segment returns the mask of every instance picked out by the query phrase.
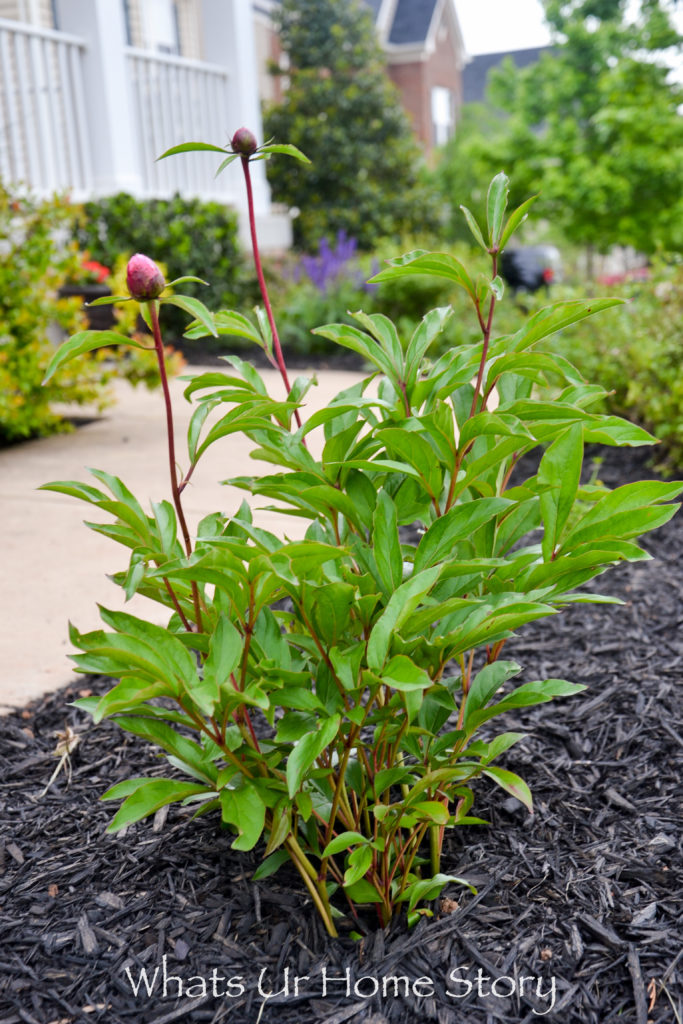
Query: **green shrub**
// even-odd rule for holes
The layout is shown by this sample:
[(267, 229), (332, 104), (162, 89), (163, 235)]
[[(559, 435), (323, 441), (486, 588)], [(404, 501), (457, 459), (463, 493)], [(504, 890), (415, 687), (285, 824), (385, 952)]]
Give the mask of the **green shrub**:
[(679, 259), (655, 264), (649, 279), (627, 282), (604, 289), (628, 301), (588, 324), (583, 331), (565, 331), (555, 342), (556, 352), (570, 358), (587, 379), (594, 380), (608, 391), (603, 401), (603, 409), (622, 415), (646, 427), (661, 443), (661, 458), (677, 466), (683, 465), (683, 377), (681, 373), (681, 354), (683, 350), (683, 265)]
[[(236, 213), (220, 203), (184, 198), (177, 194), (170, 199), (140, 200), (126, 193), (119, 194), (85, 203), (74, 236), (80, 247), (87, 250), (93, 259), (113, 267), (117, 259), (141, 251), (163, 259), (171, 279), (182, 275), (188, 265), (194, 266), (199, 276), (209, 283), (208, 287), (198, 284), (187, 284), (186, 293), (217, 306), (232, 306), (243, 298), (244, 287), (240, 277), (242, 263), (238, 243)], [(169, 337), (181, 338), (184, 321), (180, 310), (171, 312), (168, 321)]]
[[(602, 391), (582, 381), (572, 364), (544, 352), (548, 337), (618, 302), (610, 299), (558, 303), (524, 320), (512, 335), (498, 335), (494, 315), (504, 292), (497, 261), (525, 210), (517, 209), (506, 219), (508, 180), (501, 172), (489, 186), (486, 228), (470, 224), (490, 264), (489, 276), (478, 275), (449, 254), (414, 251), (392, 260), (376, 279), (390, 283), (429, 276), (465, 292), (480, 336), (432, 361), (430, 349), (454, 312), (445, 306), (428, 312), (410, 338), (402, 338), (386, 316), (356, 312), (355, 325), (329, 324), (316, 332), (365, 358), (372, 372), (310, 416), (304, 399), (313, 381), (300, 376), (290, 385), (272, 316), (254, 321), (234, 310), (212, 314), (200, 303), (148, 289), (160, 271), (141, 255), (136, 293), (152, 326), (162, 376), (163, 344), (159, 313), (180, 302), (196, 320), (189, 333), (240, 334), (261, 347), (288, 390), (286, 401), (270, 397), (265, 381), (249, 363), (231, 356), (227, 374), (215, 371), (192, 377), (184, 394), (194, 405), (183, 469), (176, 453), (171, 396), (164, 387), (171, 501), (153, 502), (150, 516), (120, 478), (91, 469), (98, 486), (69, 480), (47, 483), (46, 489), (80, 498), (115, 520), (93, 526), (131, 551), (128, 568), (113, 577), (129, 598), (137, 592), (165, 608), (167, 626), (101, 607), (104, 629), (83, 634), (71, 627), (77, 671), (104, 673), (118, 681), (106, 695), (78, 700), (97, 722), (106, 717), (165, 752), (171, 770), (167, 777), (132, 777), (108, 789), (102, 799), (122, 801), (109, 830), (120, 830), (175, 802), (198, 814), (216, 811), (235, 834), (233, 849), (252, 850), (263, 836), (263, 861), (252, 878), (265, 878), (287, 860), (295, 864), (330, 937), (342, 915), (363, 932), (377, 919), (383, 927), (405, 907), (409, 923), (432, 911), (422, 905), (462, 878), (441, 871), (444, 829), (485, 823), (470, 813), (477, 783), (484, 776), (532, 810), (532, 795), (520, 776), (494, 762), (524, 737), (522, 733), (490, 730), (498, 715), (581, 692), (586, 687), (562, 679), (516, 680), (522, 667), (501, 657), (507, 640), (528, 622), (562, 612), (572, 602), (605, 600), (579, 588), (613, 565), (648, 558), (635, 539), (671, 519), (682, 484), (648, 480), (610, 489), (581, 480), (585, 443), (640, 446), (651, 442), (650, 434), (623, 420), (590, 411)], [(247, 438), (270, 472), (227, 481), (308, 524), (304, 540), (289, 542), (253, 523), (249, 504), (209, 514), (190, 529), (181, 498), (205, 451), (222, 441), (228, 458), (237, 433)], [(85, 343), (77, 336), (56, 351), (48, 375), (68, 363)], [(556, 402), (540, 401), (533, 389), (559, 375), (565, 385)], [(540, 459), (527, 478), (522, 457), (540, 450)], [(86, 340), (92, 350), (109, 341), (94, 334)], [(310, 442), (322, 427), (320, 458)]]
[(55, 376), (45, 388), (41, 386), (44, 371), (54, 350), (54, 337), (61, 332), (72, 333), (84, 325), (79, 298), (58, 299), (57, 291), (67, 277), (78, 275), (81, 260), (75, 245), (60, 246), (58, 239), (69, 232), (74, 210), (60, 197), (43, 202), (23, 196), (0, 184), (0, 443), (9, 443), (70, 428), (68, 422), (51, 408), (54, 403), (94, 404), (102, 409), (110, 400), (104, 386), (110, 374), (100, 358), (81, 356)]

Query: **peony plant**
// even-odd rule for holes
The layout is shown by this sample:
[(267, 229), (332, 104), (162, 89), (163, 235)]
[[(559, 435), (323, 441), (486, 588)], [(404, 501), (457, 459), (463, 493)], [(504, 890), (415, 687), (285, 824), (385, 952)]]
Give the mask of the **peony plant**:
[[(488, 256), (491, 273), (473, 277), (464, 264), (448, 254), (415, 250), (389, 262), (374, 281), (430, 274), (466, 292), (481, 338), (430, 360), (430, 350), (453, 314), (449, 307), (430, 310), (410, 338), (401, 338), (389, 318), (355, 312), (355, 326), (332, 323), (315, 332), (363, 356), (368, 375), (311, 416), (305, 406), (312, 379), (289, 380), (259, 256), (251, 196), (250, 163), (280, 151), (305, 160), (293, 147), (259, 145), (243, 128), (226, 148), (191, 142), (168, 153), (208, 148), (242, 164), (249, 199), (254, 255), (264, 304), (251, 317), (232, 310), (211, 313), (198, 300), (168, 293), (156, 263), (139, 253), (128, 264), (128, 301), (136, 301), (151, 328), (163, 383), (171, 495), (145, 510), (121, 479), (94, 469), (95, 484), (61, 480), (44, 486), (83, 499), (109, 516), (109, 522), (92, 526), (129, 550), (128, 566), (114, 578), (128, 597), (139, 592), (167, 611), (165, 628), (124, 612), (101, 609), (104, 628), (86, 634), (71, 626), (77, 671), (109, 675), (114, 680), (108, 694), (76, 701), (98, 721), (107, 717), (164, 752), (169, 766), (165, 777), (133, 778), (109, 788), (102, 799), (121, 801), (109, 829), (115, 831), (176, 802), (195, 814), (214, 813), (235, 833), (235, 850), (261, 849), (263, 858), (254, 878), (264, 878), (287, 860), (295, 866), (330, 936), (345, 915), (360, 932), (368, 927), (368, 907), (382, 926), (404, 909), (413, 922), (448, 883), (469, 884), (443, 870), (444, 830), (482, 822), (471, 813), (477, 780), (484, 775), (532, 810), (530, 789), (500, 760), (524, 735), (506, 730), (504, 712), (578, 694), (585, 687), (562, 679), (532, 680), (503, 655), (508, 639), (528, 622), (557, 614), (575, 601), (611, 601), (581, 586), (616, 563), (648, 558), (636, 538), (671, 518), (682, 484), (651, 481), (611, 489), (581, 480), (584, 444), (645, 445), (652, 436), (624, 420), (590, 411), (604, 392), (583, 380), (568, 360), (545, 353), (544, 344), (555, 333), (616, 303), (611, 299), (559, 303), (532, 315), (513, 335), (497, 336), (494, 316), (505, 289), (497, 271), (500, 255), (529, 211), (531, 199), (507, 216), (508, 180), (500, 173), (489, 185), (486, 226), (462, 208), (475, 241)], [(183, 467), (178, 469), (171, 401), (165, 377), (160, 321), (169, 302), (193, 316), (187, 335), (240, 336), (261, 347), (283, 378), (284, 396), (272, 396), (254, 365), (230, 355), (225, 369), (188, 378), (185, 397), (194, 404)], [(247, 502), (190, 524), (183, 509), (183, 491), (206, 451), (238, 432), (247, 436), (266, 472), (228, 481), (306, 523), (305, 539), (293, 541), (259, 527)], [(114, 341), (96, 332), (80, 332), (56, 350), (45, 379), (76, 355)], [(559, 388), (554, 402), (535, 397), (536, 384)], [(533, 469), (521, 459), (534, 451), (538, 457)]]

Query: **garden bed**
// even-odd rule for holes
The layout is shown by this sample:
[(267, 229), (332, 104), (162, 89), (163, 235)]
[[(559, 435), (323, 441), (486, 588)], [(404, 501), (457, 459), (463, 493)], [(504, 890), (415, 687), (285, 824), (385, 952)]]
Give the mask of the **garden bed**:
[[(113, 809), (97, 800), (114, 781), (155, 771), (149, 748), (108, 722), (96, 727), (67, 703), (78, 692), (108, 688), (104, 679), (86, 679), (0, 721), (0, 936), (0, 1024), (101, 1021), (117, 1022), (238, 1021), (242, 1024), (327, 1024), (437, 1021), (441, 1024), (527, 1024), (542, 1014), (563, 1024), (667, 1024), (681, 1018), (683, 860), (680, 831), (680, 786), (683, 740), (680, 682), (683, 671), (683, 517), (679, 516), (642, 542), (657, 560), (619, 568), (597, 582), (597, 589), (625, 599), (625, 607), (576, 605), (566, 613), (527, 627), (505, 650), (522, 663), (525, 680), (558, 676), (588, 685), (579, 697), (507, 716), (506, 728), (530, 733), (500, 762), (528, 780), (535, 798), (534, 816), (499, 791), (480, 784), (474, 811), (492, 823), (447, 834), (442, 870), (471, 879), (479, 892), (449, 886), (434, 915), (409, 932), (402, 920), (359, 941), (327, 938), (296, 875), (287, 870), (256, 884), (250, 879), (260, 856), (231, 851), (232, 837), (207, 816), (188, 824), (177, 809), (112, 836), (103, 833)], [(610, 487), (649, 475), (646, 450), (609, 450), (598, 472)], [(55, 766), (55, 733), (70, 725), (79, 735), (70, 785), (64, 770), (44, 793)], [(293, 976), (308, 976), (296, 993)]]

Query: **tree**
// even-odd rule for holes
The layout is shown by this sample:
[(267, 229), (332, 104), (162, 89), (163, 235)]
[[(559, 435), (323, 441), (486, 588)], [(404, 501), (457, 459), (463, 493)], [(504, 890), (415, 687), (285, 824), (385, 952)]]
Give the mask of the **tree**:
[(323, 236), (334, 237), (341, 229), (357, 240), (360, 249), (372, 249), (380, 239), (434, 228), (438, 222), (436, 197), (422, 179), (421, 154), (395, 88), (388, 78), (369, 9), (361, 0), (284, 0), (274, 17), (288, 61), (287, 74), (289, 81), (284, 101), (264, 111), (265, 136), (298, 146), (312, 161), (310, 169), (286, 160), (269, 162), (268, 174), (274, 200), (301, 210), (295, 222), (295, 244), (312, 250)]
[(628, 0), (545, 0), (546, 18), (553, 34), (554, 49), (529, 68), (517, 69), (509, 61), (491, 76), (490, 100), (508, 115), (488, 138), (466, 136), (459, 151), (457, 143), (447, 159), (478, 161), (484, 181), (488, 172), (504, 167), (513, 180), (513, 201), (540, 190), (537, 211), (562, 228), (568, 240), (604, 251), (616, 244), (631, 245), (643, 252), (680, 247), (683, 225), (683, 118), (678, 111), (683, 101), (683, 89), (671, 82), (664, 51), (681, 44), (681, 37), (673, 30), (664, 0), (640, 0), (637, 21), (627, 20)]

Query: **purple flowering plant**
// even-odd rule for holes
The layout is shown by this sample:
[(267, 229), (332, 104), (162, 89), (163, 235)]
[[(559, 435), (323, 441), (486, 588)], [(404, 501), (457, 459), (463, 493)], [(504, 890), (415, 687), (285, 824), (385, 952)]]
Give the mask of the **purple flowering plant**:
[[(250, 162), (282, 153), (306, 161), (292, 146), (259, 145), (245, 128), (225, 148), (192, 142), (168, 151), (211, 150), (242, 164), (249, 206), (254, 259), (264, 305), (251, 317), (230, 309), (212, 313), (197, 300), (168, 292), (154, 261), (138, 253), (128, 265), (129, 294), (110, 301), (136, 301), (151, 329), (162, 375), (171, 499), (153, 503), (149, 514), (119, 478), (94, 470), (96, 485), (62, 480), (45, 487), (80, 498), (108, 514), (110, 522), (93, 526), (129, 550), (128, 566), (114, 577), (128, 597), (139, 592), (166, 609), (166, 628), (126, 613), (102, 609), (103, 629), (84, 634), (70, 627), (77, 671), (107, 674), (114, 681), (108, 694), (77, 701), (98, 721), (106, 717), (165, 752), (168, 776), (130, 779), (111, 787), (102, 798), (121, 802), (109, 829), (116, 831), (175, 803), (195, 814), (215, 812), (234, 833), (236, 850), (260, 848), (263, 858), (253, 878), (264, 878), (287, 860), (295, 866), (330, 936), (344, 916), (358, 932), (367, 929), (370, 908), (382, 926), (405, 908), (412, 923), (447, 884), (468, 885), (443, 869), (444, 830), (485, 822), (471, 814), (477, 779), (485, 776), (532, 811), (532, 795), (521, 777), (497, 763), (524, 735), (493, 726), (503, 712), (578, 694), (585, 687), (561, 679), (531, 680), (502, 652), (517, 629), (580, 601), (610, 601), (580, 587), (613, 565), (649, 557), (635, 541), (673, 516), (682, 483), (649, 481), (616, 488), (581, 481), (584, 444), (645, 445), (654, 438), (623, 419), (590, 411), (605, 392), (585, 382), (568, 360), (543, 351), (548, 337), (618, 302), (612, 299), (560, 302), (530, 316), (512, 335), (497, 335), (494, 314), (504, 295), (498, 260), (532, 201), (507, 214), (508, 179), (501, 173), (489, 184), (486, 226), (462, 208), (473, 237), (489, 259), (490, 273), (476, 276), (452, 255), (418, 250), (389, 261), (375, 282), (430, 274), (467, 294), (480, 336), (429, 361), (430, 349), (453, 314), (450, 306), (431, 310), (407, 339), (383, 315), (355, 312), (354, 323), (321, 326), (316, 333), (363, 356), (368, 375), (311, 416), (305, 406), (312, 379), (290, 381), (260, 259), (251, 192)], [(173, 412), (164, 370), (160, 317), (167, 302), (182, 308), (193, 318), (187, 335), (240, 336), (261, 347), (282, 378), (286, 397), (273, 398), (253, 365), (227, 356), (228, 368), (189, 378), (185, 395), (194, 405), (182, 468), (176, 453)], [(188, 523), (182, 492), (207, 449), (240, 431), (248, 437), (267, 472), (229, 481), (307, 523), (305, 539), (293, 542), (256, 526), (247, 503)], [(79, 354), (122, 341), (120, 335), (81, 331), (55, 351), (45, 378)], [(535, 385), (559, 387), (555, 401), (536, 398)], [(523, 455), (538, 452), (537, 468), (521, 472)]]
[[(375, 287), (367, 282), (367, 275), (363, 273), (356, 263), (357, 243), (355, 239), (348, 236), (344, 230), (339, 230), (333, 247), (325, 236), (320, 241), (317, 254), (301, 254), (300, 267), (318, 291), (325, 294), (345, 280), (350, 281), (360, 290), (371, 291)], [(377, 265), (376, 272), (380, 269)]]

